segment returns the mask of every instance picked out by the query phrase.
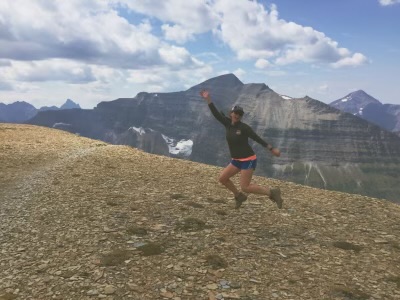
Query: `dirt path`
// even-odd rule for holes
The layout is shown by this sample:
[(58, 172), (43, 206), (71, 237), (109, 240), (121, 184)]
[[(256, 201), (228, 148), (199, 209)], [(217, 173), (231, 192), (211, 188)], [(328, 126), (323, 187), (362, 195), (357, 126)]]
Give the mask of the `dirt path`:
[(0, 242), (3, 242), (3, 237), (9, 235), (9, 232), (19, 228), (25, 227), (30, 224), (25, 224), (29, 218), (36, 205), (36, 200), (40, 194), (45, 188), (61, 182), (57, 178), (62, 170), (66, 170), (66, 166), (73, 166), (76, 161), (83, 159), (88, 155), (93, 154), (99, 147), (89, 147), (85, 148), (73, 149), (68, 152), (61, 153), (55, 158), (38, 163), (26, 170), (22, 169), (12, 170), (18, 174), (9, 174), (3, 173), (3, 176), (7, 176), (13, 178), (18, 176), (18, 180), (14, 180), (10, 182), (1, 189), (0, 196), (0, 216), (1, 220), (0, 227)]

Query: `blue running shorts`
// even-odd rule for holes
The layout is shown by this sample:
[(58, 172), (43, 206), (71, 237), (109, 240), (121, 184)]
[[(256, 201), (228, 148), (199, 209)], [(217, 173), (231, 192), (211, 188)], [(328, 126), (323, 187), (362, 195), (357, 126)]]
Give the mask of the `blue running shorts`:
[(242, 170), (254, 169), (255, 171), (257, 163), (257, 159), (245, 161), (235, 160), (237, 159), (232, 159), (230, 163), (236, 167)]

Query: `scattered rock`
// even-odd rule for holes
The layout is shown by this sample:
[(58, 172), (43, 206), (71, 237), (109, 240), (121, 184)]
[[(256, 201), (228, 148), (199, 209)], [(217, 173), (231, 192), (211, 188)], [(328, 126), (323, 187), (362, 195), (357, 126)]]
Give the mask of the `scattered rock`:
[(213, 254), (214, 255), (207, 255), (205, 258), (206, 261), (208, 265), (210, 265), (213, 269), (217, 269), (226, 268), (228, 264), (227, 263), (223, 258), (217, 255)]
[(161, 296), (166, 298), (171, 299), (175, 296), (174, 295), (172, 292), (166, 291), (165, 292), (161, 292), (160, 295)]
[(336, 241), (338, 242), (334, 242), (333, 245), (334, 247), (339, 248), (345, 250), (352, 250), (356, 252), (360, 252), (363, 248), (362, 246), (356, 245), (355, 244), (343, 241)]
[(376, 239), (373, 241), (377, 244), (388, 244), (389, 242), (387, 240), (383, 239)]
[(118, 265), (122, 263), (130, 257), (130, 251), (121, 249), (117, 249), (105, 254), (101, 257), (100, 264), (103, 266), (114, 266)]
[(209, 284), (205, 287), (210, 290), (214, 290), (218, 289), (219, 286), (217, 284), (213, 283), (214, 284)]
[(98, 290), (94, 289), (90, 290), (86, 293), (88, 296), (94, 296), (99, 295), (99, 294)]
[(204, 230), (206, 227), (206, 223), (203, 221), (199, 219), (191, 217), (184, 219), (183, 222), (178, 222), (177, 225), (177, 229), (180, 230), (187, 232), (190, 232)]
[(116, 288), (115, 287), (111, 285), (108, 285), (104, 287), (104, 289), (103, 293), (106, 295), (111, 295), (115, 293), (116, 292)]
[(132, 226), (127, 228), (127, 233), (131, 235), (133, 235), (144, 236), (148, 234), (148, 232), (146, 228), (134, 226)]
[(164, 252), (165, 250), (163, 245), (157, 243), (151, 242), (148, 243), (147, 244), (137, 247), (137, 249), (142, 252), (140, 253), (144, 256), (147, 256), (158, 255)]

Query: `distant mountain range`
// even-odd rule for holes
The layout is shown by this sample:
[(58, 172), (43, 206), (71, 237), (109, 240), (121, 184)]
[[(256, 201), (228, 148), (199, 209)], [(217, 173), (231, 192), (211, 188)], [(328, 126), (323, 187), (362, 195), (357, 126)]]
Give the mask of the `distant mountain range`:
[(37, 109), (32, 105), (24, 101), (19, 101), (9, 104), (0, 103), (0, 122), (9, 123), (23, 123), (28, 120), (35, 116), (38, 112), (52, 110), (76, 109), (80, 109), (80, 105), (76, 103), (70, 99), (67, 99), (65, 103), (60, 107), (53, 106), (49, 107), (45, 106)]
[(116, 144), (123, 144), (142, 149), (147, 152), (181, 158), (213, 165), (224, 166), (229, 162), (229, 154), (225, 140), (224, 128), (212, 116), (204, 100), (200, 99), (199, 92), (203, 89), (208, 89), (218, 109), (226, 111), (235, 104), (241, 105), (245, 111), (244, 122), (250, 125), (257, 133), (274, 146), (280, 148), (282, 154), (280, 158), (275, 158), (257, 144), (253, 145), (260, 161), (256, 174), (290, 181), (316, 187), (366, 195), (400, 202), (400, 188), (398, 184), (400, 171), (400, 137), (378, 126), (353, 115), (339, 110), (310, 97), (294, 98), (279, 95), (263, 83), (243, 84), (234, 74), (226, 74), (203, 82), (185, 91), (169, 93), (139, 93), (135, 98), (123, 98), (112, 101), (99, 103), (94, 109), (47, 111), (40, 112), (27, 123), (68, 130), (70, 132)]
[(383, 128), (389, 131), (394, 132), (400, 136), (400, 105), (387, 104), (383, 104), (362, 90), (358, 90), (342, 98), (332, 102), (330, 105), (331, 106), (345, 112), (358, 116)]

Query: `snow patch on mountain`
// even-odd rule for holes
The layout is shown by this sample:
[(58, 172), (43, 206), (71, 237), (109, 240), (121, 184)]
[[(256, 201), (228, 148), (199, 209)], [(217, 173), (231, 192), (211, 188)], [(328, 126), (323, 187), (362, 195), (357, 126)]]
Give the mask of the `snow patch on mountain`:
[[(134, 126), (131, 127), (127, 130), (131, 130), (136, 132), (141, 136), (145, 134), (146, 132), (147, 131), (143, 128), (141, 127), (137, 128), (139, 127), (132, 127)], [(152, 131), (154, 130), (148, 129)]]
[(290, 100), (294, 98), (291, 97), (286, 95), (281, 95), (279, 96), (286, 100)]
[(169, 153), (175, 155), (181, 155), (185, 157), (189, 157), (191, 155), (193, 146), (193, 141), (189, 139), (187, 140), (181, 139), (183, 140), (178, 141), (174, 139), (162, 134), (162, 136), (166, 142), (168, 146), (169, 150)]
[(72, 126), (71, 124), (59, 122), (58, 123), (54, 123), (52, 127), (54, 128), (58, 128), (64, 126), (68, 127), (66, 126)]
[[(187, 158), (191, 155), (193, 146), (193, 141), (189, 139), (185, 140), (186, 139), (179, 140), (169, 137), (161, 133), (161, 135), (168, 147), (169, 153), (173, 155), (183, 156), (183, 157)], [(154, 132), (156, 131), (150, 128), (137, 127), (131, 126), (128, 130), (135, 132), (141, 136), (148, 134), (150, 132)]]

